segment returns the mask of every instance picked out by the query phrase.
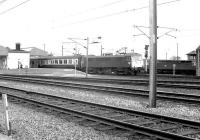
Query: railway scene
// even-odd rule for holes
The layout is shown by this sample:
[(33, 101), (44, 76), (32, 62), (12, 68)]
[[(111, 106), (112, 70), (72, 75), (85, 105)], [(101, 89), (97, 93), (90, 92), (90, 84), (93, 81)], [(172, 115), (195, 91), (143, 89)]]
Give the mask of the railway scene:
[(70, 2), (64, 0), (56, 1), (18, 0), (14, 1), (8, 0), (1, 0), (0, 5), (1, 30), (0, 49), (0, 123), (0, 140), (200, 140), (200, 28), (199, 30), (200, 20), (193, 16), (199, 11), (198, 0), (189, 1), (179, 0), (112, 0), (105, 1), (91, 0), (80, 1), (76, 0)]

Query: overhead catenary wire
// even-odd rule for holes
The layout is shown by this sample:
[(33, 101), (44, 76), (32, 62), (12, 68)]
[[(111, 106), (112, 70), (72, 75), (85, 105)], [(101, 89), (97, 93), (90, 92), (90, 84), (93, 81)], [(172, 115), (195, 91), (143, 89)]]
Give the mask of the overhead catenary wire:
[(16, 8), (32, 0), (27, 0), (25, 1), (24, 1), (12, 7), (5, 10), (1, 12), (0, 11), (0, 15), (6, 14), (8, 12), (15, 9)]
[[(145, 9), (150, 7), (148, 6), (142, 6), (144, 7), (135, 8), (127, 10), (119, 11), (120, 12), (111, 13), (109, 14), (96, 17), (94, 17), (78, 21), (62, 25), (58, 26), (61, 27), (68, 25), (72, 25), (82, 23), (96, 20), (105, 18), (119, 15), (124, 14), (130, 12), (132, 12)], [(173, 1), (169, 1), (157, 4), (159, 6), (160, 6), (172, 3), (179, 1), (182, 1), (180, 0), (171, 0)]]
[(0, 3), (1, 4), (2, 4), (8, 0), (1, 0)]
[(114, 5), (120, 3), (124, 1), (127, 1), (125, 0), (118, 0), (116, 1), (110, 2), (99, 6), (97, 7), (92, 8), (85, 10), (72, 14), (68, 15), (67, 17), (75, 16), (89, 12), (104, 8)]

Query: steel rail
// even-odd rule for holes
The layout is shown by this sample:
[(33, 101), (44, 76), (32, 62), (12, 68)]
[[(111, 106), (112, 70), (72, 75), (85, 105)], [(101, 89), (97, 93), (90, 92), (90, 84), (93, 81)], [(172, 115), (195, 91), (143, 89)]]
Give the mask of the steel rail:
[[(109, 83), (116, 84), (137, 85), (143, 85), (147, 86), (149, 83), (150, 82), (146, 79), (130, 79), (128, 80), (112, 78), (113, 79), (99, 78), (86, 78), (68, 77), (64, 77), (46, 76), (35, 76), (13, 75), (0, 75), (1, 78), (17, 77), (20, 78), (24, 77), (25, 78), (33, 78), (46, 79), (59, 80), (64, 81), (68, 80), (75, 81), (91, 82), (100, 83)], [(177, 81), (171, 80), (159, 80), (158, 79), (157, 86), (162, 87), (173, 87), (177, 88), (194, 89), (200, 89), (200, 81), (193, 81), (181, 80)]]
[[(163, 131), (156, 129), (146, 127), (135, 124), (129, 123), (123, 121), (112, 119), (105, 117), (103, 117), (100, 115), (91, 114), (86, 112), (82, 112), (77, 109), (76, 111), (76, 109), (64, 108), (54, 104), (55, 103), (49, 103), (45, 101), (41, 102), (41, 100), (33, 99), (32, 97), (28, 97), (20, 96), (15, 93), (14, 94), (10, 93), (11, 92), (7, 90), (0, 93), (6, 92), (9, 95), (7, 96), (13, 97), (38, 104), (47, 106), (62, 111), (64, 110), (65, 111), (73, 113), (90, 118), (108, 123), (109, 124), (114, 125), (118, 127), (126, 128), (127, 130), (131, 130), (131, 131), (135, 130), (140, 132), (144, 132), (150, 135), (152, 135), (152, 134), (159, 138), (170, 139), (175, 139), (173, 140), (180, 139), (185, 140), (185, 139), (189, 140), (194, 138), (192, 138), (187, 136), (184, 136), (170, 132)], [(121, 108), (111, 107), (104, 105), (102, 105), (80, 101), (72, 99), (67, 99), (65, 98), (66, 101), (69, 100), (73, 102), (78, 102), (82, 104), (88, 104), (90, 105), (97, 106), (105, 108), (114, 109), (119, 111), (123, 111), (127, 113), (129, 113), (146, 116), (147, 117), (151, 117), (159, 119), (163, 121), (168, 121), (171, 123), (178, 123), (178, 125), (186, 125), (193, 128), (193, 127), (197, 129), (198, 131), (200, 130), (199, 125), (200, 127), (200, 123), (192, 121), (181, 119), (170, 117), (159, 115), (152, 114), (139, 111), (130, 110)], [(21, 92), (27, 93), (27, 95), (34, 94), (42, 95), (44, 96), (44, 94), (40, 93), (32, 92), (19, 89), (11, 88), (8, 89), (11, 90), (18, 90)], [(64, 98), (51, 95), (45, 95), (46, 96), (55, 98), (56, 100), (59, 99), (63, 100)]]
[[(31, 83), (48, 85), (65, 87), (78, 89), (82, 89), (95, 91), (99, 91), (109, 93), (124, 95), (133, 96), (137, 96), (148, 97), (149, 90), (139, 89), (128, 88), (124, 88), (109, 86), (104, 86), (87, 84), (83, 84), (70, 82), (56, 81), (48, 80), (44, 79), (40, 80), (42, 79), (21, 78), (10, 77), (7, 79), (11, 80), (15, 80), (18, 81), (27, 82)], [(200, 95), (190, 94), (177, 93), (171, 92), (161, 91), (157, 91), (157, 98), (160, 99), (168, 100), (177, 101), (195, 104), (199, 104), (200, 102)]]

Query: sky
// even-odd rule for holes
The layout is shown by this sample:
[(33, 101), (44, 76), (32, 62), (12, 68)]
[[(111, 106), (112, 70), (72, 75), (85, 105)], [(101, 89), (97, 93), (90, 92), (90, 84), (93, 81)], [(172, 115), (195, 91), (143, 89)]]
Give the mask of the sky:
[[(74, 40), (85, 46), (86, 42), (85, 38), (89, 37), (89, 54), (100, 55), (102, 45), (104, 53), (114, 53), (121, 48), (126, 47), (128, 52), (135, 51), (133, 52), (141, 53), (144, 57), (144, 48), (146, 44), (149, 44), (148, 36), (142, 35), (138, 36), (142, 31), (147, 35), (149, 34), (149, 28), (143, 28), (149, 26), (149, 0), (72, 0), (0, 0), (0, 45), (15, 49), (15, 42), (20, 42), (22, 48), (32, 47), (36, 47), (58, 56), (62, 56), (62, 44), (64, 49), (63, 52), (64, 55), (70, 55), (74, 52), (73, 48), (78, 47), (80, 54), (85, 54), (85, 49), (81, 46), (71, 42), (68, 38), (77, 38)], [(157, 10), (158, 37), (157, 54), (158, 59), (168, 59), (173, 56), (177, 56), (177, 45), (178, 47), (178, 54), (182, 59), (186, 59), (186, 54), (195, 49), (200, 45), (200, 18), (198, 18), (200, 0), (157, 0), (158, 5)], [(164, 34), (170, 31), (169, 35), (164, 35)], [(92, 42), (101, 42), (94, 44)], [(101, 35), (101, 39), (97, 38)], [(175, 1), (170, 3), (165, 2)], [(147, 7), (145, 8), (139, 9), (142, 7)]]

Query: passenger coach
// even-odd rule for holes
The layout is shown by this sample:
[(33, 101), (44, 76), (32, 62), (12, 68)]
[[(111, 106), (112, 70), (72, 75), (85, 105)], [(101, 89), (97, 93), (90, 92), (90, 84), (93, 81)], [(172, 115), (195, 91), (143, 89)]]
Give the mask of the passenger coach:
[(81, 68), (81, 58), (83, 57), (79, 56), (48, 56), (48, 57), (32, 58), (31, 59), (30, 64), (32, 68), (67, 68), (65, 69), (70, 68), (74, 68), (76, 63), (76, 68), (79, 69)]

